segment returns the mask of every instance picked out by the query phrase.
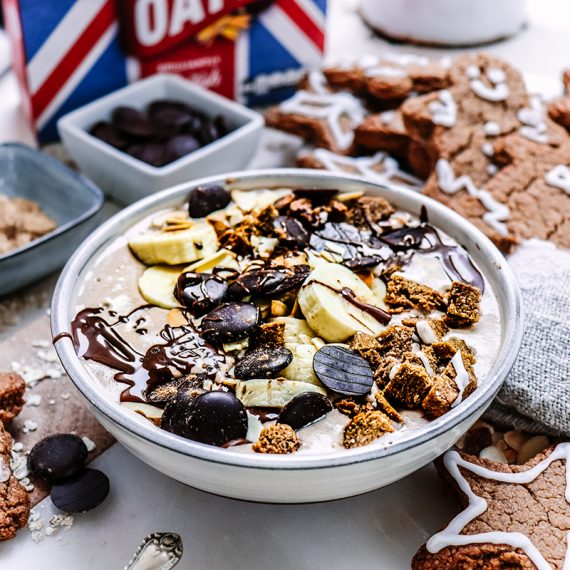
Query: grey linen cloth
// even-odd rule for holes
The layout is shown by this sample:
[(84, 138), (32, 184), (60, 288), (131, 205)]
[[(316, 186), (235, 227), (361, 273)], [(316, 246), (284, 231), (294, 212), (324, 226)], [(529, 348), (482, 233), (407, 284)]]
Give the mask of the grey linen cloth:
[(570, 251), (558, 249), (553, 244), (536, 240), (530, 240), (521, 246), (509, 259), (522, 293), (525, 321), (525, 329), (520, 353), (498, 396), (484, 417), (494, 423), (528, 431), (570, 436)]

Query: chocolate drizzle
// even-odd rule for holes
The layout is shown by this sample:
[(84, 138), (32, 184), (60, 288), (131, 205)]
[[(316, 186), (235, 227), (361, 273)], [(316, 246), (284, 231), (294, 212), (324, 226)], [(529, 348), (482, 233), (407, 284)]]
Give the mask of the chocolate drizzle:
[(118, 371), (114, 376), (115, 381), (128, 385), (121, 394), (120, 401), (147, 402), (146, 394), (157, 386), (173, 379), (193, 373), (202, 373), (213, 379), (225, 359), (224, 355), (205, 341), (191, 325), (173, 328), (167, 325), (159, 334), (166, 342), (151, 346), (144, 354), (137, 352), (113, 327), (120, 323), (126, 323), (131, 315), (144, 307), (139, 307), (128, 315), (120, 316), (115, 323), (109, 323), (101, 316), (102, 308), (90, 308), (80, 311), (72, 322), (72, 338), (78, 356), (110, 367)]

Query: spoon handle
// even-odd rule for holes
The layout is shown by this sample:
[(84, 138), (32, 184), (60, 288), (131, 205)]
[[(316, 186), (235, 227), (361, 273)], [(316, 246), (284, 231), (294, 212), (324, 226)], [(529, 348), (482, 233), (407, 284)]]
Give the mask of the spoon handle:
[(124, 568), (124, 570), (169, 570), (175, 567), (181, 559), (183, 551), (182, 540), (178, 534), (167, 532), (157, 532), (147, 536), (138, 547), (132, 558)]

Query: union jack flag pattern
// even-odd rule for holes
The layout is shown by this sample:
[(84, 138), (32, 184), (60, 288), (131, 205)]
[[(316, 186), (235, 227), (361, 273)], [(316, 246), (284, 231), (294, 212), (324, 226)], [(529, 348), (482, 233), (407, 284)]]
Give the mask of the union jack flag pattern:
[(3, 0), (6, 24), (13, 48), (14, 66), (21, 86), (23, 106), (41, 141), (46, 142), (57, 138), (56, 124), (59, 117), (76, 108), (139, 78), (162, 72), (180, 74), (226, 96), (254, 105), (273, 102), (289, 96), (303, 69), (318, 67), (324, 49), (326, 0), (51, 0), (45, 3), (34, 0)]

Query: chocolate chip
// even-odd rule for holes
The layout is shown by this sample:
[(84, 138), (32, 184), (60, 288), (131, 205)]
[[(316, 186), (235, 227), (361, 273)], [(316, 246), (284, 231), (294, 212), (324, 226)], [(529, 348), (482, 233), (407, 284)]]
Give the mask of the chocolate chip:
[(73, 434), (57, 434), (45, 438), (37, 443), (32, 449), (28, 457), (28, 467), (31, 472), (40, 477), (50, 481), (54, 481), (70, 477), (74, 475), (83, 469), (88, 453), (87, 447), (81, 438)]
[(127, 150), (127, 153), (135, 158), (154, 166), (158, 167), (162, 166), (166, 163), (165, 156), (165, 148), (164, 144), (158, 143), (147, 143), (130, 146)]
[(252, 334), (258, 324), (259, 318), (259, 309), (254, 305), (250, 303), (224, 303), (210, 312), (202, 319), (201, 328), (201, 334), (208, 341), (215, 345), (241, 340)]
[(171, 136), (176, 135), (187, 129), (192, 119), (192, 112), (186, 104), (178, 101), (160, 100), (150, 104), (148, 108), (148, 114), (151, 121), (161, 136)]
[(168, 163), (172, 162), (197, 150), (200, 146), (198, 141), (194, 136), (187, 134), (182, 134), (172, 138), (166, 143), (165, 150), (165, 162)]
[(314, 392), (300, 393), (287, 403), (279, 415), (277, 423), (287, 424), (296, 430), (303, 428), (323, 418), (326, 414), (332, 410), (332, 405), (329, 399), (325, 395)]
[(246, 437), (248, 426), (247, 413), (242, 403), (231, 393), (220, 391), (211, 391), (194, 398), (177, 398), (166, 406), (162, 417), (161, 428), (191, 440), (212, 445), (221, 446), (230, 441)]
[(156, 135), (155, 129), (144, 113), (136, 109), (129, 107), (123, 106), (115, 109), (112, 114), (112, 124), (123, 133), (128, 136), (139, 139), (150, 139)]
[(241, 299), (246, 296), (252, 295), (265, 296), (271, 297), (281, 295), (293, 289), (300, 287), (303, 282), (310, 273), (310, 266), (302, 264), (291, 267), (282, 266), (254, 268), (238, 276), (231, 284), (228, 291), (231, 299)]
[(333, 345), (326, 345), (316, 352), (313, 362), (314, 371), (318, 378), (326, 387), (335, 392), (347, 395), (362, 395), (369, 392), (374, 382), (373, 372), (368, 362), (349, 349), (341, 346)]
[(224, 188), (218, 185), (201, 186), (194, 189), (190, 192), (189, 199), (189, 215), (193, 218), (200, 218), (206, 216), (214, 211), (224, 208), (231, 202), (231, 194)]
[(198, 317), (203, 315), (221, 303), (226, 295), (228, 290), (228, 282), (220, 276), (211, 274), (190, 272), (184, 272), (179, 276), (175, 290), (175, 297), (180, 303), (189, 309), (193, 316)]
[(72, 513), (76, 513), (88, 511), (98, 506), (104, 501), (108, 494), (110, 489), (109, 479), (105, 474), (98, 470), (92, 469), (86, 469), (74, 477), (53, 486), (51, 492), (51, 499), (54, 505), (59, 509), (65, 512)]
[(245, 380), (255, 378), (270, 378), (280, 371), (286, 368), (291, 362), (293, 358), (291, 351), (286, 348), (277, 346), (262, 346), (247, 352), (241, 360), (235, 365), (234, 374), (236, 378)]
[(128, 146), (128, 140), (112, 125), (106, 122), (100, 122), (91, 127), (90, 133), (97, 138), (116, 148), (123, 150)]

